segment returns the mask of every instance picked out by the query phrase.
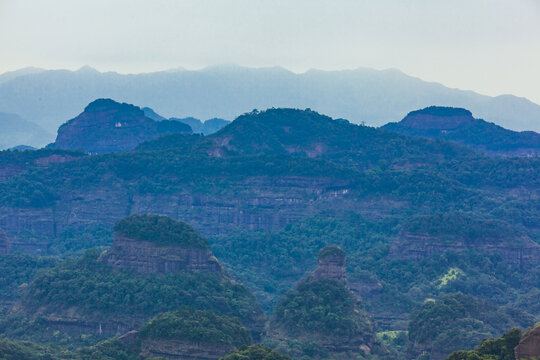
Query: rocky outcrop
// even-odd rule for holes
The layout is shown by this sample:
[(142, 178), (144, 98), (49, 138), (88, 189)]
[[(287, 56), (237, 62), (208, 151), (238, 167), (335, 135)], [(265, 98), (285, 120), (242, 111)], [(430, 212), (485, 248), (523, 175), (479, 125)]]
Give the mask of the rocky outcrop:
[(98, 99), (88, 105), (80, 115), (64, 124), (59, 128), (56, 140), (52, 147), (62, 149), (81, 149), (89, 153), (107, 153), (119, 151), (128, 151), (134, 149), (138, 144), (165, 134), (180, 133), (192, 133), (189, 125), (175, 121), (155, 121), (145, 116), (144, 112), (139, 107), (124, 103), (118, 103), (110, 99)]
[(521, 339), (519, 343), (514, 350), (516, 360), (525, 359), (535, 359), (540, 357), (540, 326), (536, 326), (524, 335)]
[(211, 344), (203, 342), (187, 341), (188, 340), (164, 339), (159, 340), (142, 338), (137, 330), (132, 330), (117, 339), (128, 348), (138, 353), (140, 357), (149, 359), (158, 357), (173, 360), (213, 360), (218, 359), (235, 349), (233, 345), (219, 344)]
[[(347, 286), (346, 265), (346, 254), (340, 247), (333, 245), (320, 249), (318, 266), (314, 271), (296, 285), (295, 289), (288, 292), (277, 304), (269, 326), (268, 336), (274, 344), (286, 350), (294, 358), (300, 358), (311, 355), (304, 351), (302, 346), (313, 347), (320, 353), (327, 353), (319, 356), (323, 359), (348, 359), (373, 355), (383, 356), (388, 354), (386, 349), (377, 341), (373, 327), (373, 322), (363, 308), (360, 297), (354, 294)], [(309, 322), (298, 323), (297, 314), (310, 314)], [(327, 314), (341, 314), (335, 318), (329, 327)], [(293, 342), (304, 345), (291, 346)]]
[(221, 266), (210, 250), (208, 244), (204, 238), (188, 224), (182, 221), (178, 221), (166, 216), (154, 215), (133, 215), (119, 220), (114, 227), (114, 241), (111, 247), (100, 256), (101, 261), (112, 266), (129, 268), (144, 273), (159, 273), (163, 274), (181, 272), (205, 271), (214, 272), (222, 272)]
[(140, 355), (144, 358), (150, 358), (161, 357), (172, 360), (213, 360), (218, 359), (223, 356), (232, 351), (235, 348), (229, 345), (217, 344), (210, 344), (190, 341), (176, 340), (154, 340), (146, 339), (141, 341), (141, 350)]
[(508, 241), (502, 242), (498, 239), (482, 238), (471, 239), (461, 238), (455, 241), (445, 241), (438, 237), (427, 234), (419, 234), (402, 231), (390, 249), (389, 258), (398, 259), (402, 259), (421, 260), (432, 255), (439, 254), (449, 251), (459, 253), (470, 250), (488, 254), (499, 254), (505, 262), (521, 264), (524, 263), (538, 263), (540, 260), (540, 246), (527, 237), (522, 237), (513, 241)]
[(115, 233), (115, 239), (111, 248), (102, 254), (101, 259), (103, 262), (116, 267), (127, 267), (143, 273), (171, 273), (185, 271), (199, 271), (222, 272), (222, 267), (209, 249), (189, 248), (185, 248), (178, 246), (174, 246), (162, 245), (147, 241), (136, 240), (128, 238), (120, 234)]
[(345, 267), (346, 263), (346, 254), (339, 246), (329, 246), (320, 250), (318, 260), (318, 265), (317, 267), (310, 277), (311, 280), (315, 280), (328, 279), (335, 280), (343, 284), (347, 284), (346, 269)]

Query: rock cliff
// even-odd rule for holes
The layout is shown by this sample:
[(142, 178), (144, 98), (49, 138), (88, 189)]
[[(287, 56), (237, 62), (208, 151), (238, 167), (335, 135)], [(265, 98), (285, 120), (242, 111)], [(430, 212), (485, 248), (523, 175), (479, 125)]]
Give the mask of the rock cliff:
[(521, 339), (519, 343), (514, 350), (516, 360), (525, 359), (535, 359), (540, 357), (540, 326), (536, 326), (524, 335)]
[(185, 271), (201, 271), (222, 272), (221, 266), (209, 249), (184, 248), (172, 245), (165, 246), (156, 244), (149, 241), (143, 241), (131, 239), (115, 232), (115, 239), (113, 244), (110, 249), (103, 253), (101, 260), (109, 265), (117, 267), (127, 267), (143, 273), (169, 273)]
[(130, 268), (143, 273), (170, 273), (186, 271), (199, 271), (222, 272), (221, 266), (208, 247), (205, 240), (189, 225), (180, 221), (176, 221), (164, 216), (150, 215), (134, 215), (118, 221), (115, 226), (114, 241), (112, 246), (100, 256), (101, 261), (112, 266)]
[[(347, 280), (345, 266), (345, 252), (337, 246), (329, 246), (320, 250), (318, 266), (312, 273), (298, 283), (295, 289), (288, 292), (277, 304), (269, 327), (269, 336), (277, 347), (287, 352), (294, 358), (300, 358), (309, 354), (298, 348), (312, 346), (311, 351), (315, 352), (320, 358), (345, 359), (375, 355), (387, 355), (386, 350), (376, 339), (372, 321), (363, 308), (360, 298), (347, 288)], [(297, 347), (291, 345), (291, 340), (299, 344), (304, 344)]]
[(505, 262), (521, 264), (524, 263), (536, 263), (540, 261), (540, 246), (527, 237), (522, 237), (518, 239), (520, 241), (508, 241), (502, 242), (498, 239), (484, 238), (479, 238), (473, 239), (463, 238), (453, 241), (445, 241), (439, 237), (424, 233), (425, 234), (412, 233), (405, 231), (401, 231), (390, 249), (389, 258), (420, 260), (435, 254), (440, 254), (449, 251), (460, 253), (468, 250), (472, 250), (488, 254), (499, 254)]
[(56, 140), (52, 147), (62, 149), (82, 149), (86, 152), (93, 153), (107, 153), (119, 151), (128, 151), (134, 149), (138, 144), (165, 134), (178, 133), (192, 133), (189, 125), (176, 121), (155, 121), (145, 116), (144, 112), (139, 107), (124, 103), (118, 103), (110, 99), (98, 99), (88, 105), (80, 115), (64, 124), (59, 128)]
[(190, 341), (174, 340), (143, 340), (141, 343), (141, 350), (140, 355), (144, 358), (153, 358), (160, 357), (172, 360), (211, 360), (218, 359), (223, 356), (235, 349), (231, 345), (214, 344), (209, 344)]
[(329, 246), (320, 250), (318, 260), (318, 265), (317, 267), (309, 278), (311, 280), (315, 280), (328, 279), (335, 280), (343, 284), (347, 284), (346, 269), (345, 267), (346, 263), (346, 254), (339, 246)]
[[(229, 190), (236, 196), (210, 189), (205, 192), (178, 191), (168, 194), (131, 194), (129, 190), (114, 182), (95, 188), (62, 192), (54, 205), (47, 207), (20, 207), (0, 206), (0, 226), (17, 245), (13, 246), (27, 252), (39, 252), (47, 249), (43, 241), (50, 239), (67, 228), (97, 223), (111, 226), (118, 220), (128, 215), (149, 213), (160, 214), (187, 221), (206, 236), (226, 234), (239, 229), (252, 230), (268, 230), (277, 229), (303, 218), (329, 209), (344, 211), (352, 209), (368, 216), (380, 216), (403, 204), (381, 200), (375, 201), (357, 201), (347, 196), (352, 183), (327, 177), (287, 176), (276, 177), (251, 176), (228, 183)], [(19, 238), (23, 233), (32, 233), (34, 237)]]

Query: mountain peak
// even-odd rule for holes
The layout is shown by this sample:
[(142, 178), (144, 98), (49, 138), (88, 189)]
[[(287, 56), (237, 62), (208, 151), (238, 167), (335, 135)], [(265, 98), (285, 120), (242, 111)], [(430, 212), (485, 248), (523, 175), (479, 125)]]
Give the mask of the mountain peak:
[(346, 261), (346, 252), (338, 246), (333, 245), (325, 247), (319, 251), (318, 266), (310, 278), (314, 280), (327, 279), (332, 279), (344, 284), (347, 282), (346, 277), (346, 271), (345, 267)]
[(471, 123), (475, 121), (470, 111), (462, 108), (431, 106), (426, 108), (410, 112), (408, 114), (401, 122), (402, 125), (407, 127), (421, 129), (453, 129), (461, 125)]
[(411, 136), (433, 138), (440, 138), (461, 144), (479, 151), (491, 154), (507, 156), (534, 156), (540, 154), (540, 134), (533, 132), (515, 132), (483, 120), (474, 118), (469, 110), (462, 108), (432, 106), (411, 112), (400, 122), (386, 124), (383, 128), (390, 131)]
[(95, 100), (90, 103), (85, 107), (84, 112), (94, 112), (114, 109), (119, 110), (127, 110), (139, 112), (144, 115), (141, 109), (137, 106), (125, 103), (121, 103), (116, 101), (109, 98), (100, 98)]
[(62, 125), (58, 130), (58, 135), (53, 147), (64, 149), (81, 149), (90, 153), (107, 153), (121, 151), (132, 150), (141, 143), (166, 134), (183, 133), (191, 133), (192, 131), (189, 125), (176, 121), (155, 121), (147, 117), (140, 107), (125, 103), (120, 103), (108, 98), (101, 98), (90, 103), (80, 115)]
[(85, 65), (83, 66), (77, 70), (76, 71), (76, 72), (80, 73), (95, 74), (101, 73), (98, 70), (88, 65)]

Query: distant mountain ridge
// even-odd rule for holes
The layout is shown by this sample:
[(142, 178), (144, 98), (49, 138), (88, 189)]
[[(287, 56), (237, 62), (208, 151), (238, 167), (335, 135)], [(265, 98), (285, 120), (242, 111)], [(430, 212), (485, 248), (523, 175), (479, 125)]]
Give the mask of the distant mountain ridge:
[(460, 108), (440, 107), (432, 106), (424, 109), (410, 112), (401, 122), (386, 124), (383, 129), (409, 136), (432, 138), (439, 138), (467, 146), (479, 151), (490, 154), (509, 156), (540, 156), (540, 134), (532, 131), (517, 132), (509, 130), (481, 119), (475, 119), (470, 111)]
[[(192, 117), (182, 118), (177, 118), (173, 117), (168, 120), (181, 122), (189, 125), (195, 134), (199, 134), (208, 135), (216, 132), (230, 123), (231, 121), (219, 118), (215, 118), (209, 119), (204, 122), (198, 119)], [(148, 107), (141, 108), (146, 116), (156, 121), (162, 121), (168, 119), (156, 113), (153, 109)]]
[(460, 107), (469, 109), (478, 116), (510, 129), (540, 131), (540, 106), (526, 99), (508, 95), (489, 97), (472, 92), (448, 88), (440, 84), (422, 81), (396, 70), (376, 70), (363, 68), (343, 71), (328, 71), (312, 70), (299, 74), (278, 67), (256, 69), (234, 66), (218, 66), (195, 71), (185, 70), (164, 71), (144, 74), (120, 74), (112, 72), (101, 73), (86, 66), (78, 71), (50, 70), (16, 76), (11, 75), (9, 80), (0, 82), (0, 111), (10, 112), (35, 121), (52, 133), (62, 122), (77, 115), (80, 108), (97, 98), (113, 98), (119, 101), (137, 104), (146, 104), (167, 117), (193, 117), (203, 119), (218, 117), (230, 119), (255, 108), (262, 109), (273, 107), (311, 108), (336, 118), (345, 118), (355, 123), (362, 123), (377, 126), (402, 118), (411, 110), (433, 105)]
[(15, 114), (0, 112), (0, 150), (1, 150), (22, 145), (31, 145), (44, 146), (52, 135), (36, 124), (26, 120)]

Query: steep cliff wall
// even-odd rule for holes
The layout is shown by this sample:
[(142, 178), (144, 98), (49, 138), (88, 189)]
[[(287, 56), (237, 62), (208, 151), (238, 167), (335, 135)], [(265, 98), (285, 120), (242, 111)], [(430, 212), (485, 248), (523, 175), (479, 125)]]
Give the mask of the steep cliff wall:
[(234, 347), (228, 345), (210, 344), (176, 340), (143, 340), (141, 343), (141, 351), (140, 355), (145, 358), (164, 357), (162, 358), (173, 360), (211, 360), (218, 359), (223, 356), (232, 351)]
[(499, 254), (506, 262), (513, 263), (536, 263), (540, 261), (540, 246), (527, 237), (520, 238), (519, 241), (510, 241), (502, 242), (498, 239), (482, 238), (470, 239), (462, 238), (456, 241), (445, 241), (440, 238), (426, 234), (415, 234), (402, 231), (392, 246), (389, 254), (389, 258), (419, 260), (435, 254), (439, 254), (449, 251), (460, 253), (469, 250), (473, 250), (484, 253), (491, 254)]
[(326, 279), (335, 280), (343, 284), (347, 284), (346, 269), (346, 254), (342, 249), (337, 246), (329, 246), (320, 250), (318, 260), (318, 265), (317, 267), (309, 278), (311, 280), (319, 280)]
[(112, 266), (119, 267), (127, 267), (143, 273), (170, 273), (184, 271), (201, 271), (222, 272), (221, 266), (209, 249), (188, 248), (184, 248), (176, 246), (166, 246), (153, 243), (149, 241), (143, 241), (131, 239), (119, 234), (115, 234), (115, 239), (111, 248), (102, 254), (101, 261)]
[(537, 326), (531, 330), (524, 335), (514, 350), (516, 360), (525, 359), (534, 359), (540, 357), (540, 326)]
[[(59, 194), (60, 198), (50, 207), (33, 208), (29, 207), (0, 207), (0, 225), (14, 242), (14, 248), (30, 252), (46, 251), (47, 241), (67, 228), (97, 223), (112, 225), (119, 219), (131, 214), (153, 213), (160, 214), (187, 221), (207, 236), (225, 234), (239, 229), (252, 230), (262, 229), (266, 230), (277, 229), (308, 216), (325, 211), (345, 211), (354, 209), (368, 216), (380, 216), (391, 211), (402, 204), (385, 201), (358, 201), (348, 195), (351, 184), (322, 177), (305, 177), (293, 176), (274, 178), (260, 176), (242, 179), (229, 183), (226, 193), (209, 190), (204, 192), (185, 191), (168, 194), (156, 194), (132, 195), (129, 190), (114, 182), (104, 184), (98, 188), (67, 191)], [(25, 233), (35, 234), (33, 237), (22, 237)]]

